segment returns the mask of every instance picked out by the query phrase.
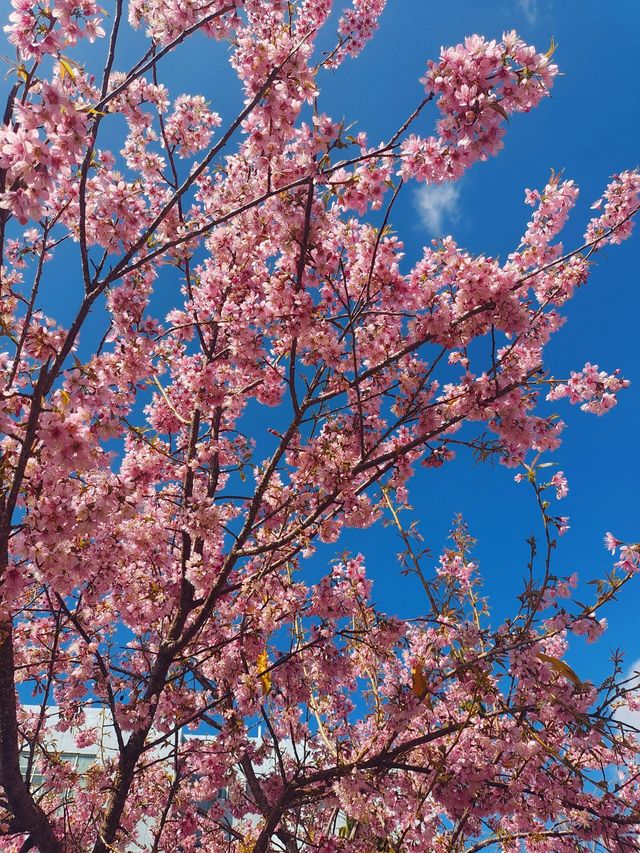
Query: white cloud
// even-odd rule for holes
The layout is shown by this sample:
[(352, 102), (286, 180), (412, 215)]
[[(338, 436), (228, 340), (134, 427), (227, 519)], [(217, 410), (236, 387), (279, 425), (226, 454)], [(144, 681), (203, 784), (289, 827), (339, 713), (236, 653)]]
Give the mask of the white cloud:
[(534, 25), (538, 19), (539, 7), (539, 0), (518, 0), (518, 4), (525, 16), (529, 25)]
[(425, 185), (416, 192), (416, 204), (420, 218), (425, 227), (438, 236), (442, 236), (446, 221), (456, 221), (459, 217), (459, 207), (460, 189), (459, 185), (445, 183), (438, 185)]

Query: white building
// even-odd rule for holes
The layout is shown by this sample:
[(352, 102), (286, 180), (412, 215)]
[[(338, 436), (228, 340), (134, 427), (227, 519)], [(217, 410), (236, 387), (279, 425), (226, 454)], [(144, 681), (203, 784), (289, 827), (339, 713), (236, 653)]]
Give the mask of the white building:
[[(55, 753), (60, 760), (66, 762), (81, 776), (96, 764), (102, 764), (118, 756), (118, 745), (110, 712), (106, 709), (89, 707), (84, 711), (85, 721), (82, 726), (59, 730), (60, 715), (57, 706), (47, 706), (42, 729), (43, 734), (40, 739), (48, 753)], [(20, 753), (20, 767), (23, 777), (29, 775), (31, 791), (35, 792), (45, 782), (40, 768), (42, 756), (38, 754), (38, 749), (32, 750), (26, 742)], [(131, 845), (129, 849), (137, 851), (151, 849), (152, 837), (148, 827), (143, 821), (138, 824), (136, 843)], [(168, 761), (174, 744), (166, 742), (154, 748), (151, 753), (154, 757), (162, 758), (164, 753)], [(192, 738), (209, 739), (216, 736), (188, 734), (184, 729), (179, 732), (179, 738), (182, 743)], [(95, 733), (91, 744), (86, 746), (78, 745), (79, 735), (88, 732)], [(37, 719), (42, 710), (40, 705), (24, 705), (23, 708)], [(226, 790), (221, 788), (213, 802), (225, 801), (227, 795)], [(227, 814), (227, 819), (231, 825), (231, 815)]]

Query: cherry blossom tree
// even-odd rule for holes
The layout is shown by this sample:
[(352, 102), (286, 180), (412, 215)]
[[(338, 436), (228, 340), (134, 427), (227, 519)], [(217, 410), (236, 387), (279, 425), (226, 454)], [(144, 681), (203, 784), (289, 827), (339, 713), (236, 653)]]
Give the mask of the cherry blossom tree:
[[(321, 111), (322, 74), (354, 59), (373, 35), (385, 0), (356, 0), (342, 11), (332, 47), (325, 49), (333, 3), (328, 0), (113, 0), (105, 11), (93, 0), (14, 0), (5, 33), (16, 52), (0, 136), (1, 361), (0, 684), (0, 850), (51, 853), (136, 849), (136, 827), (145, 822), (154, 851), (226, 850), (230, 852), (517, 851), (636, 850), (640, 807), (636, 741), (615, 708), (639, 704), (618, 663), (602, 685), (584, 681), (562, 660), (572, 633), (595, 640), (605, 629), (600, 612), (640, 568), (640, 548), (607, 535), (614, 562), (586, 605), (572, 600), (576, 579), (557, 576), (551, 557), (567, 522), (552, 509), (568, 485), (540, 456), (559, 445), (563, 422), (538, 405), (544, 399), (602, 415), (627, 383), (619, 373), (590, 364), (557, 378), (545, 366), (545, 346), (563, 324), (562, 307), (588, 279), (594, 253), (629, 236), (640, 202), (639, 172), (617, 173), (605, 189), (580, 245), (567, 250), (558, 238), (579, 192), (573, 182), (556, 175), (524, 198), (533, 211), (507, 261), (471, 255), (449, 238), (433, 242), (410, 270), (402, 265), (402, 243), (390, 228), (395, 200), (407, 184), (453, 182), (475, 163), (499, 153), (511, 114), (531, 111), (547, 96), (558, 70), (552, 58), (509, 32), (496, 42), (473, 35), (428, 63), (415, 111), (377, 147)], [(460, 518), (435, 568), (425, 559), (406, 506), (413, 467), (446, 465), (456, 452), (492, 457), (513, 468), (541, 514), (543, 535), (532, 547), (519, 611), (492, 627), (468, 531)], [(318, 542), (337, 543), (344, 527), (366, 528), (387, 519), (404, 542), (403, 562), (422, 592), (421, 618), (406, 622), (373, 606), (364, 556), (345, 556), (314, 583), (308, 568)], [(188, 48), (196, 32), (229, 44), (245, 105), (232, 121), (223, 121), (203, 96), (174, 92), (162, 77), (165, 57)], [(86, 744), (98, 735), (81, 727), (88, 706), (104, 708), (112, 719), (118, 752), (81, 775), (47, 746), (47, 707), (56, 702), (59, 729), (76, 729)], [(121, 35), (130, 26), (146, 38), (143, 55), (122, 66)], [(61, 290), (72, 319), (61, 324), (44, 309)], [(157, 317), (152, 295), (172, 293), (172, 310)], [(93, 63), (73, 58), (86, 41)], [(186, 728), (209, 737), (177, 737)]]

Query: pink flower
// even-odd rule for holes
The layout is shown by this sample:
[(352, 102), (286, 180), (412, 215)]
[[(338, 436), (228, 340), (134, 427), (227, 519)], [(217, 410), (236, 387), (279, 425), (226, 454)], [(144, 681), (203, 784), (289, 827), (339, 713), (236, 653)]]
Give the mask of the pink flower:
[(615, 537), (609, 532), (607, 532), (604, 537), (605, 546), (613, 555), (617, 548), (623, 543)]
[(620, 559), (615, 565), (619, 568), (628, 573), (635, 573), (640, 571), (640, 544), (634, 544), (630, 545), (621, 545), (620, 550)]
[(563, 471), (559, 471), (554, 474), (550, 481), (550, 485), (556, 489), (556, 499), (559, 500), (565, 497), (568, 493), (568, 482), (564, 475)]

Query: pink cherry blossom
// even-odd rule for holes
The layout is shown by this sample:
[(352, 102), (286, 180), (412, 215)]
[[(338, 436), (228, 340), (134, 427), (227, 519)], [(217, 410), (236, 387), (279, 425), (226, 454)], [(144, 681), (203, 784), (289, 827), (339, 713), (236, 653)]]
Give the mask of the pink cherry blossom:
[[(224, 850), (228, 853), (422, 851), (632, 849), (637, 841), (640, 799), (637, 747), (616, 709), (629, 698), (617, 656), (612, 674), (594, 685), (573, 661), (572, 637), (596, 641), (607, 627), (601, 611), (640, 571), (640, 546), (605, 535), (615, 562), (590, 592), (578, 589), (556, 541), (570, 526), (552, 507), (569, 492), (565, 472), (547, 473), (566, 426), (542, 398), (603, 415), (629, 382), (590, 363), (564, 380), (550, 374), (548, 345), (563, 329), (565, 305), (589, 279), (593, 252), (629, 236), (638, 203), (638, 172), (614, 175), (581, 247), (562, 243), (579, 188), (558, 173), (526, 192), (519, 239), (504, 257), (467, 249), (449, 236), (432, 242), (412, 261), (392, 223), (399, 193), (454, 179), (501, 150), (510, 115), (530, 112), (546, 98), (559, 73), (551, 58), (509, 31), (496, 41), (474, 34), (427, 63), (422, 101), (378, 143), (325, 110), (324, 83), (374, 38), (385, 1), (279, 0), (137, 0), (103, 9), (93, 0), (12, 0), (5, 31), (17, 59), (8, 69), (13, 90), (0, 131), (1, 214), (0, 371), (0, 850), (15, 853)], [(469, 453), (519, 470), (514, 479), (530, 489), (535, 528), (521, 567), (501, 552), (481, 566), (470, 530), (458, 516), (438, 557), (411, 510), (421, 497), (412, 478), (418, 467), (447, 470)], [(238, 114), (225, 116), (231, 98), (178, 91), (168, 69), (189, 61), (200, 33), (211, 38), (199, 51), (226, 52), (237, 81)], [(481, 569), (525, 576), (512, 613), (499, 614), (483, 591)], [(349, 554), (346, 531), (385, 526), (399, 535), (400, 567), (377, 544)], [(389, 592), (407, 589), (407, 618), (394, 617)], [(496, 530), (513, 523), (509, 507), (494, 506)]]
[(609, 532), (607, 532), (604, 538), (605, 546), (613, 555), (622, 542), (615, 537)]
[(568, 493), (568, 485), (567, 480), (562, 471), (557, 471), (550, 480), (550, 484), (556, 489), (556, 498), (559, 500), (565, 497)]

